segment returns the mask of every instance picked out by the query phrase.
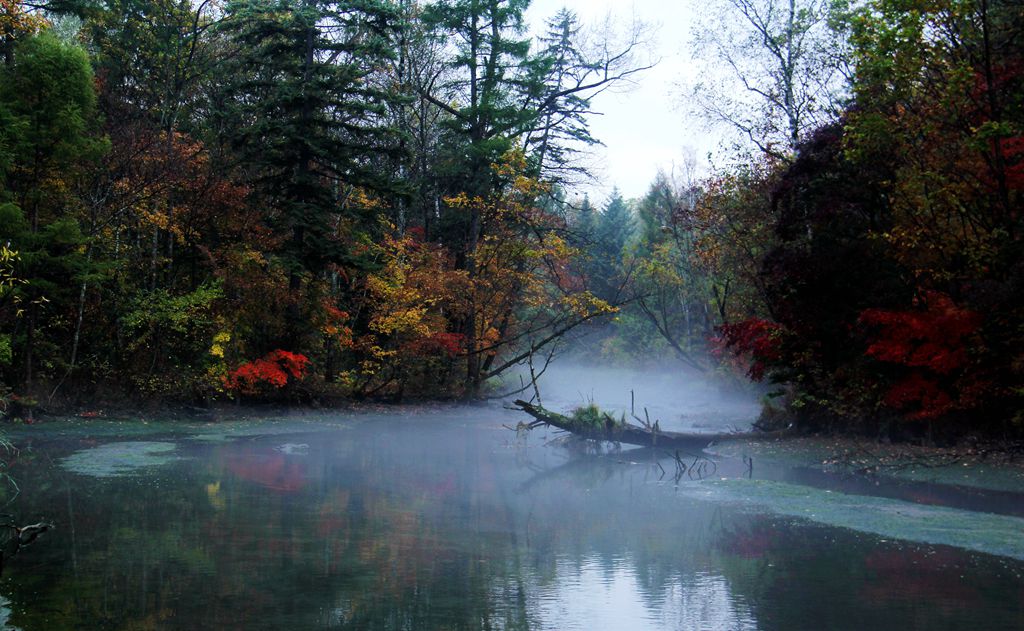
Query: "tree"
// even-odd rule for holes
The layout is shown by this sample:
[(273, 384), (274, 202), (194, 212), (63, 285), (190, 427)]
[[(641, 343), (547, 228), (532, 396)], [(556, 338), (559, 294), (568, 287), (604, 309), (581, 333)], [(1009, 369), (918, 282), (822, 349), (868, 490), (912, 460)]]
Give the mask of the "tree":
[(791, 159), (768, 162), (762, 176), (710, 181), (689, 218), (698, 236), (694, 244), (699, 257), (735, 277), (738, 286), (755, 287), (762, 310), (735, 309), (735, 299), (722, 315), (719, 342), (748, 358), (749, 375), (783, 385), (790, 409), (805, 426), (875, 429), (944, 425), (956, 431), (982, 426), (1006, 428), (1008, 419), (1021, 419), (1020, 371), (1022, 310), (1016, 296), (1022, 280), (1020, 189), (1022, 94), (1020, 13), (1013, 4), (954, 0), (935, 3), (898, 0), (877, 0), (856, 7), (839, 26), (850, 36), (848, 54), (853, 63), (852, 104), (843, 119), (803, 135)]
[(436, 87), (445, 81), (446, 74), (450, 72), (445, 41), (433, 35), (432, 28), (423, 21), (424, 8), (418, 0), (402, 0), (397, 3), (399, 16), (396, 53), (391, 65), (394, 88), (405, 98), (389, 100), (390, 118), (402, 134), (399, 141), (411, 158), (408, 162), (399, 164), (397, 176), (408, 184), (406, 191), (408, 198), (399, 198), (392, 211), (391, 221), (402, 234), (410, 227), (422, 228), (424, 239), (430, 240), (434, 238), (443, 192), (437, 175), (441, 149), (442, 122), (448, 114), (429, 100), (426, 95), (435, 94)]
[[(450, 140), (452, 150), (465, 152), (466, 159), (453, 162), (456, 189), (472, 196), (486, 193), (496, 188), (491, 166), (512, 147), (510, 140), (531, 125), (538, 113), (522, 107), (524, 97), (540, 90), (539, 78), (532, 72), (534, 65), (529, 54), (530, 41), (525, 36), (523, 13), (530, 0), (447, 0), (429, 5), (425, 19), (438, 36), (448, 36), (454, 40), (454, 55), (450, 63), (454, 71), (446, 84), (440, 87), (445, 93), (458, 99), (457, 108), (431, 95), (425, 95), (436, 105), (449, 114), (448, 124), (453, 134)], [(479, 236), (478, 225), (468, 237), (471, 252)]]
[(361, 306), (360, 319), (366, 320), (356, 333), (344, 323), (334, 324), (332, 334), (339, 343), (354, 355), (351, 367), (341, 376), (353, 396), (391, 396), (397, 399), (407, 396), (459, 396), (465, 384), (454, 360), (467, 352), (464, 335), (453, 329), (452, 322), (465, 318), (465, 298), (471, 289), (464, 271), (455, 268), (447, 249), (416, 237), (415, 230), (402, 238), (387, 236), (373, 248), (380, 267), (368, 275), (365, 284), (366, 299)]
[(463, 296), (462, 311), (473, 328), (465, 338), (466, 356), (470, 359), (466, 393), (476, 397), (485, 382), (499, 376), (513, 366), (530, 361), (536, 356), (551, 356), (562, 336), (584, 323), (616, 311), (616, 306), (593, 295), (571, 264), (580, 255), (562, 236), (565, 227), (562, 221), (539, 208), (535, 201), (547, 192), (549, 185), (529, 175), (529, 163), (522, 151), (511, 151), (493, 169), (505, 184), (485, 198), (462, 195), (446, 200), (452, 208), (474, 209), (480, 216), (484, 236), (473, 254), (472, 273), (467, 275), (468, 289)]
[(19, 345), (24, 368), (22, 374), (25, 390), (31, 395), (34, 386), (36, 353), (40, 329), (44, 322), (44, 303), (53, 299), (57, 290), (70, 284), (76, 275), (84, 272), (80, 248), (83, 240), (75, 216), (82, 204), (79, 192), (83, 174), (106, 151), (106, 144), (96, 133), (96, 98), (93, 88), (93, 76), (84, 50), (60, 42), (52, 35), (44, 33), (20, 41), (14, 51), (14, 63), (0, 72), (0, 111), (6, 111), (15, 133), (9, 135), (11, 159), (0, 183), (0, 199), (6, 198), (14, 202), (6, 207), (4, 229), (7, 239), (21, 252), (20, 275), (26, 282), (19, 290), (24, 306), (24, 332)]
[(616, 186), (601, 213), (597, 214), (595, 225), (593, 229), (593, 242), (588, 250), (590, 261), (588, 268), (589, 286), (596, 296), (610, 303), (618, 303), (623, 297), (623, 269), (622, 265), (624, 248), (634, 233), (634, 217), (628, 205)]
[(777, 159), (789, 160), (800, 142), (811, 130), (836, 118), (843, 104), (848, 66), (843, 47), (844, 38), (833, 29), (831, 0), (716, 0), (696, 29), (694, 50), (708, 67), (723, 68), (724, 73), (698, 83), (687, 96), (697, 111), (712, 124), (723, 124), (737, 132), (761, 152)]
[[(208, 346), (205, 327), (196, 326), (189, 336), (176, 337), (173, 317), (165, 307), (191, 305), (209, 270), (201, 248), (199, 218), (219, 211), (225, 221), (237, 218), (236, 207), (224, 200), (237, 190), (225, 185), (226, 175), (215, 174), (206, 146), (196, 140), (203, 132), (201, 116), (202, 84), (209, 74), (213, 60), (210, 30), (220, 12), (208, 2), (114, 0), (100, 4), (75, 2), (51, 3), (50, 7), (68, 21), (67, 11), (83, 17), (78, 37), (90, 42), (97, 81), (98, 107), (111, 148), (85, 187), (80, 227), (86, 238), (86, 258), (97, 262), (95, 274), (81, 276), (65, 376), (50, 395), (55, 396), (64, 380), (73, 375), (84, 357), (90, 358), (82, 372), (94, 373), (98, 367), (116, 365), (133, 376), (123, 381), (144, 388), (149, 395), (193, 390), (192, 374), (204, 368), (195, 361), (198, 347)], [(137, 326), (139, 305), (153, 305), (153, 328)], [(214, 302), (200, 299), (212, 309)]]
[(574, 237), (576, 247), (585, 248), (589, 247), (595, 241), (597, 214), (589, 197), (589, 195), (585, 195), (573, 219), (571, 227)]
[[(468, 193), (487, 183), (489, 165), (509, 147), (511, 138), (521, 140), (541, 178), (559, 181), (558, 171), (570, 167), (573, 143), (593, 144), (584, 119), (594, 96), (621, 84), (654, 65), (637, 58), (646, 45), (647, 28), (635, 23), (622, 42), (616, 42), (610, 30), (599, 35), (592, 46), (583, 47), (584, 33), (574, 13), (562, 10), (548, 24), (549, 32), (540, 39), (541, 49), (533, 55), (524, 31), (523, 13), (530, 0), (446, 0), (429, 5), (425, 20), (436, 27), (436, 32), (455, 39), (456, 54), (451, 63), (454, 73), (437, 88), (442, 98), (428, 93), (423, 96), (450, 115), (458, 136), (464, 137), (470, 152), (463, 175), (469, 179)], [(457, 98), (455, 108), (444, 97)]]
[(1024, 152), (1020, 140), (1024, 131), (1024, 109), (1019, 98), (1023, 83), (1020, 12), (1010, 4), (953, 0), (936, 4), (878, 1), (856, 13), (851, 27), (857, 63), (856, 109), (849, 114), (850, 146), (862, 160), (886, 161), (896, 171), (891, 190), (895, 224), (886, 237), (903, 261), (934, 282), (970, 278), (1009, 261), (999, 254), (1020, 236), (1021, 216), (1018, 211), (1024, 186), (1018, 174)]
[[(700, 235), (690, 221), (697, 191), (694, 181), (679, 182), (664, 173), (659, 174), (637, 206), (640, 225), (640, 237), (630, 252), (627, 264), (634, 269), (628, 290), (636, 297), (634, 310), (638, 319), (642, 322), (647, 346), (656, 347), (659, 340), (679, 360), (691, 368), (705, 370), (707, 366), (702, 358), (714, 316), (709, 311), (711, 283), (695, 259), (694, 242)], [(685, 175), (693, 175), (689, 169)]]
[(24, 3), (18, 0), (0, 0), (0, 55), (5, 65), (11, 66), (14, 62), (15, 48), (18, 41), (24, 37), (38, 32), (47, 25), (47, 20), (38, 12), (29, 10)]
[[(645, 66), (635, 63), (631, 53), (641, 45), (639, 32), (617, 50), (607, 39), (592, 57), (584, 58), (571, 40), (577, 31), (570, 14), (560, 16), (561, 33), (538, 54), (530, 54), (530, 40), (525, 37), (523, 15), (529, 0), (446, 0), (429, 5), (425, 21), (434, 28), (435, 36), (448, 39), (454, 52), (448, 72), (432, 93), (424, 91), (420, 95), (445, 113), (441, 160), (445, 168), (440, 174), (448, 199), (472, 200), (441, 215), (441, 236), (455, 252), (456, 263), (466, 271), (471, 281), (479, 275), (476, 252), (483, 240), (494, 237), (486, 233), (481, 210), (506, 185), (500, 170), (491, 167), (519, 143), (531, 168), (523, 176), (543, 178), (553, 170), (560, 140), (573, 135), (577, 140), (588, 137), (580, 125), (590, 97), (639, 73)], [(471, 352), (467, 358), (468, 391), (474, 391), (479, 385), (481, 373), (479, 353)], [(463, 331), (470, 349), (478, 348), (477, 326), (466, 320)], [(502, 229), (499, 223), (491, 222), (492, 229)], [(467, 312), (479, 311), (474, 305)]]
[(209, 0), (194, 3), (189, 0), (109, 0), (97, 5), (86, 3), (79, 10), (86, 18), (82, 28), (95, 50), (94, 61), (95, 71), (100, 80), (100, 108), (107, 115), (109, 123), (126, 129), (148, 124), (159, 131), (172, 132), (190, 128), (189, 116), (199, 107), (201, 83), (210, 72), (213, 61), (213, 40), (207, 35), (220, 15)]
[(559, 183), (569, 181), (576, 175), (586, 175), (586, 167), (578, 162), (578, 155), (588, 147), (600, 143), (589, 132), (586, 115), (590, 113), (592, 98), (601, 90), (580, 92), (571, 91), (574, 85), (580, 85), (594, 69), (588, 54), (581, 46), (583, 28), (576, 14), (564, 8), (546, 22), (547, 32), (537, 40), (541, 48), (538, 59), (538, 73), (542, 75), (543, 87), (537, 103), (547, 106), (541, 117), (523, 136), (523, 146), (534, 153), (538, 172), (551, 181)]
[[(874, 326), (874, 349), (885, 342), (921, 343), (925, 356), (936, 347), (946, 347), (950, 355), (964, 352), (964, 364), (943, 373), (913, 357), (878, 356), (891, 383), (906, 385), (887, 400), (907, 416), (959, 418), (973, 425), (981, 419), (1024, 418), (1021, 390), (1007, 384), (1021, 380), (1020, 358), (1024, 345), (1019, 326), (1024, 316), (1017, 294), (1024, 276), (1024, 253), (1021, 248), (1024, 146), (1024, 78), (1021, 40), (1024, 28), (1018, 3), (948, 0), (936, 3), (878, 0), (853, 13), (850, 29), (856, 63), (855, 108), (850, 113), (847, 128), (849, 153), (862, 164), (883, 164), (890, 170), (884, 188), (891, 224), (876, 234), (893, 258), (913, 274), (913, 296), (866, 314), (865, 322)], [(958, 312), (971, 327), (948, 327)], [(902, 335), (908, 322), (920, 324), (913, 336)]]
[(878, 420), (872, 413), (877, 394), (872, 368), (864, 363), (864, 347), (858, 322), (863, 310), (875, 307), (887, 309), (906, 303), (913, 292), (907, 272), (873, 234), (886, 232), (890, 219), (883, 184), (890, 175), (884, 162), (862, 163), (845, 153), (842, 126), (823, 127), (801, 146), (793, 165), (777, 175), (771, 194), (775, 243), (764, 256), (759, 275), (767, 312), (754, 315), (770, 318), (776, 327), (771, 332), (770, 356), (761, 353), (768, 378), (790, 386), (792, 409), (803, 423), (814, 425), (870, 426)]
[[(275, 0), (242, 0), (230, 4), (221, 31), (229, 35), (236, 48), (230, 55), (233, 79), (224, 86), (220, 115), (233, 136), (240, 163), (253, 187), (273, 210), (267, 216), (273, 231), (285, 237), (277, 254), (287, 271), (293, 301), (297, 301), (305, 280), (325, 271), (329, 264), (360, 267), (364, 264), (341, 236), (374, 228), (372, 205), (362, 191), (386, 191), (391, 185), (386, 175), (373, 167), (381, 156), (397, 154), (396, 132), (385, 124), (384, 114), (391, 95), (371, 76), (393, 55), (389, 39), (395, 14), (390, 5), (382, 2)], [(291, 310), (287, 345), (296, 346), (309, 331), (298, 307)]]

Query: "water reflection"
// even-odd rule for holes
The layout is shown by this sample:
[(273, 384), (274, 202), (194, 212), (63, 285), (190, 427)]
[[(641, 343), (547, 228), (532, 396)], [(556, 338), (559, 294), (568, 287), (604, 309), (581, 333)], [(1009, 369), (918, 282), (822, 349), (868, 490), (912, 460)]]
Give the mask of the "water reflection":
[(103, 628), (218, 629), (222, 628), (449, 629), (849, 629), (1013, 628), (1023, 626), (1021, 563), (948, 549), (883, 542), (876, 537), (748, 512), (680, 494), (647, 464), (624, 464), (625, 457), (569, 459), (565, 451), (534, 442), (516, 447), (497, 412), (477, 411), (407, 419), (380, 419), (345, 430), (246, 437), (219, 443), (160, 436), (177, 444), (177, 458), (126, 476), (101, 478), (67, 471), (54, 464), (85, 445), (86, 437), (40, 443), (15, 473), (24, 482), (19, 514), (47, 516), (59, 524), (46, 542), (14, 560), (0, 590), (11, 600), (10, 624), (26, 629)]

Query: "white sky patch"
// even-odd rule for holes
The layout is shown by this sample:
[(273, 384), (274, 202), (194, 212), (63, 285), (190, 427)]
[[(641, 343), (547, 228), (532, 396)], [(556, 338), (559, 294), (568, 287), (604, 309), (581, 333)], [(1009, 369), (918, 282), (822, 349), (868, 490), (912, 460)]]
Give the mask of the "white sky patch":
[(584, 25), (601, 24), (610, 13), (615, 25), (627, 30), (633, 18), (657, 26), (652, 55), (661, 62), (637, 78), (635, 87), (615, 93), (605, 92), (594, 99), (593, 108), (602, 115), (590, 117), (591, 132), (606, 145), (595, 148), (596, 182), (579, 187), (581, 192), (587, 192), (597, 204), (603, 204), (614, 186), (618, 186), (626, 198), (642, 197), (660, 169), (670, 172), (691, 151), (698, 157), (698, 169), (707, 168), (706, 155), (717, 147), (717, 140), (700, 122), (688, 114), (685, 105), (680, 103), (678, 82), (693, 80), (698, 70), (686, 49), (694, 19), (694, 3), (686, 0), (637, 0), (633, 3), (611, 0), (534, 0), (526, 16), (534, 34), (543, 32), (545, 21), (563, 7), (574, 11)]

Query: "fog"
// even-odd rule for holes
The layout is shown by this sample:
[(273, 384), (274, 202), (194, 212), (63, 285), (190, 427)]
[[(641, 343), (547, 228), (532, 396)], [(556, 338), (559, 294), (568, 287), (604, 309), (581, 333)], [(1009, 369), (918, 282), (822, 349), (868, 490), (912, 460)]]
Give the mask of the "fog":
[[(12, 469), (21, 489), (17, 512), (52, 520), (60, 526), (5, 566), (13, 575), (0, 594), (0, 618), (21, 629), (139, 628), (158, 620), (167, 628), (620, 630), (856, 628), (848, 620), (881, 631), (914, 628), (1019, 628), (1023, 558), (1018, 518), (942, 506), (945, 498), (927, 487), (871, 483), (853, 494), (827, 479), (808, 479), (805, 468), (759, 459), (751, 469), (734, 457), (716, 457), (712, 475), (672, 477), (670, 459), (652, 449), (598, 452), (569, 448), (550, 430), (519, 434), (508, 429), (521, 415), (494, 405), (373, 406), (350, 411), (291, 409), (282, 416), (223, 417), (217, 422), (49, 422), (22, 428), (14, 437), (27, 455)], [(630, 388), (658, 416), (679, 426), (728, 424), (756, 414), (757, 403), (676, 368), (642, 372), (559, 363), (543, 378), (549, 407), (573, 406), (590, 397), (607, 406), (628, 407)], [(922, 599), (949, 601), (949, 607), (918, 607)], [(901, 488), (899, 499), (864, 496)], [(950, 585), (969, 585), (965, 592), (950, 592)]]
[(643, 418), (645, 407), (652, 422), (658, 420), (662, 429), (673, 431), (695, 430), (720, 431), (724, 429), (747, 429), (760, 413), (761, 405), (758, 393), (753, 389), (744, 389), (671, 362), (658, 369), (634, 369), (605, 366), (597, 362), (565, 361), (555, 360), (541, 376), (538, 383), (543, 406), (556, 411), (565, 411), (592, 402), (613, 413), (631, 415), (631, 394), (636, 415)]

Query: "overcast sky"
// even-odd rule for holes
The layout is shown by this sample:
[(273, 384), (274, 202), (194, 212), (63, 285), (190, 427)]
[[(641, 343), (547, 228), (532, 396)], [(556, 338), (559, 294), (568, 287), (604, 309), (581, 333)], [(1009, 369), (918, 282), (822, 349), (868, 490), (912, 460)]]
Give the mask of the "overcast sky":
[(694, 80), (696, 69), (685, 47), (691, 33), (693, 0), (575, 0), (534, 0), (526, 16), (534, 32), (541, 31), (545, 20), (564, 7), (574, 11), (584, 24), (601, 23), (609, 13), (626, 29), (634, 17), (657, 27), (654, 56), (662, 59), (657, 66), (638, 77), (636, 88), (620, 93), (603, 93), (593, 102), (593, 108), (603, 115), (591, 117), (592, 134), (607, 146), (595, 148), (598, 182), (588, 186), (590, 197), (601, 204), (614, 186), (618, 186), (627, 198), (643, 196), (659, 168), (669, 171), (690, 151), (696, 153), (700, 163), (707, 165), (705, 155), (718, 144), (699, 122), (694, 121), (680, 105), (678, 82)]

